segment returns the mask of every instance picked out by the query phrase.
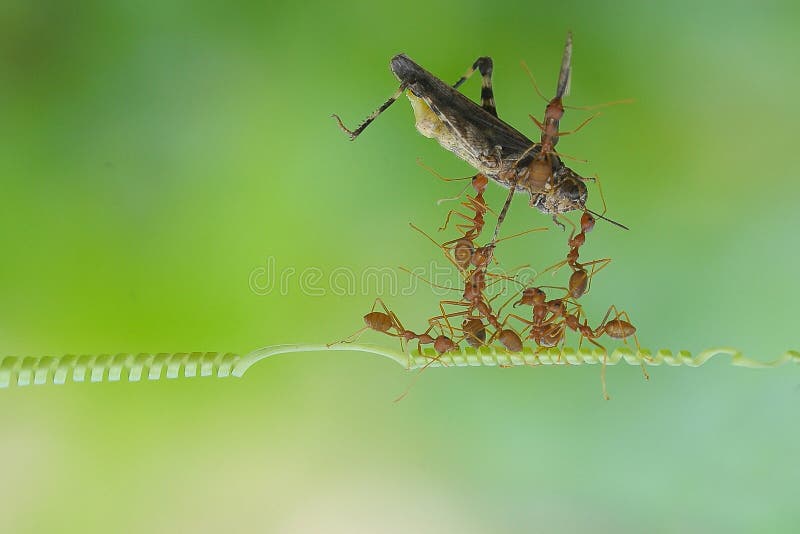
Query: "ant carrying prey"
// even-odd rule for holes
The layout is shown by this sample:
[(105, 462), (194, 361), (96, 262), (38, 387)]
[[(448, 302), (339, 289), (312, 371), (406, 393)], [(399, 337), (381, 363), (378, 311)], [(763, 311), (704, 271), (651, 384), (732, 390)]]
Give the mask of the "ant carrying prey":
[[(452, 152), (472, 166), (481, 174), (510, 190), (507, 205), (515, 192), (527, 192), (531, 197), (531, 205), (555, 218), (559, 214), (574, 210), (586, 210), (587, 191), (584, 178), (565, 166), (554, 148), (560, 136), (579, 131), (591, 118), (571, 132), (558, 133), (559, 122), (565, 110), (561, 102), (569, 84), (572, 49), (572, 35), (568, 34), (564, 52), (556, 95), (548, 105), (543, 122), (536, 121), (542, 131), (542, 142), (536, 143), (498, 117), (492, 87), (493, 61), (488, 57), (478, 58), (469, 70), (451, 87), (403, 54), (395, 55), (390, 62), (390, 68), (400, 82), (400, 86), (391, 97), (354, 130), (346, 128), (338, 115), (333, 115), (341, 129), (354, 141), (378, 116), (405, 93), (415, 113), (416, 127), (423, 136), (436, 139), (442, 147)], [(476, 104), (457, 90), (477, 70), (482, 76), (481, 105)], [(506, 208), (498, 221), (498, 227), (502, 223)]]

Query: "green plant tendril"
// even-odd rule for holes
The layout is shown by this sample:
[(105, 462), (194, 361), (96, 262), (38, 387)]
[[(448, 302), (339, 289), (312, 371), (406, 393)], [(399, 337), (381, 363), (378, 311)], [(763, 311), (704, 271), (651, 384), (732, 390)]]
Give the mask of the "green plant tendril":
[[(409, 353), (374, 345), (354, 344), (288, 344), (265, 347), (243, 355), (210, 352), (202, 353), (118, 354), (114, 355), (45, 357), (4, 357), (0, 363), (0, 387), (54, 384), (64, 384), (68, 382), (104, 382), (154, 380), (211, 376), (221, 378), (233, 376), (240, 377), (254, 364), (266, 358), (281, 354), (305, 352), (345, 351), (365, 352), (387, 358), (410, 370), (431, 367), (572, 365), (602, 364), (606, 353), (599, 349), (551, 349), (536, 351), (528, 347), (516, 354), (495, 347), (464, 348), (439, 356), (431, 349)], [(774, 361), (762, 362), (747, 358), (738, 350), (731, 348), (717, 348), (706, 350), (694, 355), (687, 351), (680, 351), (675, 354), (667, 350), (659, 350), (654, 353), (645, 349), (635, 352), (627, 348), (617, 348), (605, 358), (607, 366), (622, 362), (633, 365), (700, 366), (716, 356), (731, 356), (731, 365), (750, 368), (774, 368), (789, 362), (800, 363), (800, 351), (787, 351)]]

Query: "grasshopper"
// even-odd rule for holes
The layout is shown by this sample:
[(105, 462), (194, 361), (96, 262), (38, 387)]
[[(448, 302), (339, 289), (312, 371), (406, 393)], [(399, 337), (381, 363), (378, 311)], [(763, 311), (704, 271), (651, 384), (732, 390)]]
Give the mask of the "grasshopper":
[[(333, 115), (341, 128), (353, 141), (382, 113), (405, 93), (409, 100), (415, 115), (415, 126), (423, 136), (436, 139), (442, 147), (452, 152), (472, 166), (480, 173), (509, 189), (509, 195), (500, 213), (495, 231), (495, 239), (515, 192), (521, 192), (530, 194), (530, 205), (544, 213), (552, 215), (554, 221), (563, 228), (556, 218), (560, 214), (575, 210), (586, 211), (587, 189), (585, 182), (592, 179), (582, 177), (565, 165), (553, 149), (559, 137), (558, 123), (565, 110), (560, 102), (569, 85), (572, 37), (568, 34), (560, 72), (556, 95), (548, 105), (543, 124), (536, 121), (542, 132), (542, 141), (536, 143), (499, 118), (496, 110), (491, 81), (493, 63), (491, 57), (480, 57), (452, 87), (426, 70), (404, 54), (395, 55), (390, 62), (390, 69), (400, 82), (400, 86), (390, 98), (370, 115), (354, 130), (347, 129), (338, 115)], [(480, 106), (457, 90), (477, 70), (482, 76), (481, 102)]]

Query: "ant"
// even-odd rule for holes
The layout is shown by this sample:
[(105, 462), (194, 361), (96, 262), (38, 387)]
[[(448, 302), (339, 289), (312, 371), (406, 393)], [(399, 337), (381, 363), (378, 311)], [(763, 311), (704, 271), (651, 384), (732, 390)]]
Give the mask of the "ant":
[(468, 195), (466, 200), (460, 204), (475, 214), (472, 217), (456, 210), (451, 210), (447, 213), (444, 224), (439, 228), (439, 232), (445, 230), (450, 222), (451, 217), (454, 215), (461, 217), (471, 224), (456, 224), (456, 229), (467, 239), (473, 240), (479, 236), (484, 228), (485, 222), (484, 218), (489, 209), (483, 197), (483, 195), (488, 185), (488, 178), (481, 174), (477, 174), (472, 179), (472, 186), (476, 193), (474, 197)]
[[(461, 330), (467, 343), (474, 347), (490, 344), (497, 338), (510, 352), (519, 352), (522, 348), (522, 342), (518, 334), (512, 330), (505, 328), (500, 322), (496, 314), (492, 310), (491, 303), (500, 293), (489, 299), (485, 293), (487, 286), (486, 278), (489, 274), (486, 270), (486, 265), (471, 270), (467, 273), (461, 300), (440, 300), (439, 305), (441, 315), (429, 318), (429, 324), (433, 325), (443, 321), (453, 337), (456, 330)], [(461, 324), (461, 328), (453, 327), (449, 320), (456, 317), (465, 317)], [(486, 331), (487, 324), (496, 331), (486, 342)], [(459, 311), (447, 311), (445, 306), (455, 306), (463, 309)], [(448, 289), (456, 289), (437, 285), (423, 278), (418, 277), (433, 286)], [(491, 275), (499, 278), (493, 283), (509, 277), (497, 275)], [(492, 256), (487, 256), (487, 265)]]
[[(578, 262), (580, 248), (585, 244), (586, 236), (595, 226), (595, 219), (590, 212), (584, 212), (580, 219), (581, 231), (576, 234), (572, 234), (568, 240), (569, 251), (565, 259), (547, 268), (543, 272), (554, 270), (555, 274), (564, 264), (569, 265), (573, 272), (568, 281), (568, 295), (574, 299), (579, 299), (588, 291), (591, 279), (598, 272), (604, 268), (611, 262), (611, 258), (605, 258), (582, 263)], [(586, 267), (591, 267), (591, 272), (587, 272)]]
[(564, 330), (560, 321), (566, 312), (566, 305), (564, 299), (556, 299), (548, 301), (546, 293), (540, 287), (524, 288), (521, 298), (514, 303), (514, 307), (521, 305), (530, 305), (532, 309), (532, 316), (530, 320), (513, 313), (507, 315), (505, 321), (514, 318), (526, 325), (526, 329), (530, 328), (527, 338), (532, 340), (541, 348), (555, 347), (563, 338)]
[[(468, 235), (449, 241), (440, 244), (426, 232), (412, 223), (409, 223), (410, 227), (425, 237), (443, 252), (446, 259), (456, 267), (465, 279), (471, 276), (471, 268), (486, 270), (494, 258), (494, 251), (498, 243), (535, 232), (546, 231), (546, 227), (533, 228), (499, 239), (495, 240), (484, 246), (476, 246), (475, 242)], [(498, 276), (490, 273), (489, 276)]]
[[(586, 339), (604, 351), (601, 373), (601, 379), (604, 398), (609, 400), (606, 384), (606, 368), (608, 352), (606, 348), (598, 343), (596, 339), (604, 335), (614, 339), (620, 339), (627, 344), (627, 338), (632, 337), (640, 354), (641, 350), (636, 333), (636, 328), (632, 323), (627, 312), (618, 310), (615, 305), (611, 305), (599, 325), (592, 330), (584, 318), (584, 322), (580, 323), (579, 318), (583, 315), (582, 310), (579, 306), (577, 315), (570, 315), (565, 318), (565, 324), (570, 328), (578, 332), (582, 339)], [(642, 361), (640, 365), (645, 381), (650, 378)], [(613, 319), (608, 320), (613, 310)]]
[[(569, 131), (559, 131), (560, 122), (566, 108), (588, 110), (620, 104), (633, 102), (629, 99), (616, 101), (594, 106), (580, 107), (563, 105), (563, 96), (568, 93), (571, 74), (572, 36), (571, 31), (567, 36), (555, 96), (549, 100), (543, 95), (532, 73), (524, 61), (520, 64), (528, 75), (535, 91), (547, 104), (542, 122), (530, 113), (529, 118), (535, 123), (541, 132), (540, 142), (529, 149), (532, 155), (522, 186), (531, 192), (531, 205), (546, 213), (553, 213), (554, 222), (564, 228), (556, 219), (556, 214), (575, 209), (574, 203), (585, 210), (585, 203), (587, 195), (585, 182), (590, 181), (597, 183), (604, 208), (602, 215), (596, 214), (601, 218), (624, 228), (621, 224), (605, 218), (605, 203), (597, 176), (582, 177), (561, 162), (560, 158), (577, 159), (573, 157), (558, 153), (555, 149), (560, 137), (576, 133), (601, 114), (600, 112), (590, 116), (577, 127)], [(563, 195), (548, 195), (535, 192), (546, 192), (552, 188), (563, 189)], [(563, 206), (566, 200), (573, 200), (573, 206)]]
[[(568, 33), (564, 51), (555, 95), (546, 105), (543, 123), (539, 121), (533, 115), (529, 115), (541, 131), (540, 142), (531, 147), (532, 158), (527, 167), (527, 174), (524, 178), (523, 187), (532, 192), (531, 205), (536, 205), (540, 195), (534, 195), (533, 192), (543, 192), (553, 187), (556, 176), (562, 179), (567, 176), (574, 181), (574, 194), (584, 202), (586, 198), (586, 189), (582, 178), (573, 172), (573, 176), (559, 172), (564, 166), (555, 150), (559, 137), (577, 132), (596, 116), (592, 116), (575, 129), (569, 132), (559, 132), (560, 121), (564, 114), (563, 97), (568, 89), (571, 72), (572, 34)], [(543, 99), (547, 100), (540, 92), (527, 66), (523, 63), (524, 67), (534, 84), (536, 91)]]
[[(388, 308), (382, 299), (376, 297), (370, 312), (363, 316), (365, 326), (338, 343), (354, 343), (365, 330), (372, 330), (393, 337), (400, 338), (402, 351), (406, 351), (405, 344), (417, 339), (418, 345), (418, 352), (422, 352), (422, 345), (433, 345), (434, 349), (439, 355), (457, 348), (457, 344), (450, 338), (442, 334), (434, 338), (430, 333), (435, 325), (431, 324), (424, 333), (418, 334), (404, 327), (395, 313)], [(384, 311), (374, 310), (379, 304)]]
[[(543, 96), (527, 66), (523, 62), (523, 67), (527, 72), (538, 94), (548, 103), (545, 109), (544, 121), (540, 122), (531, 114), (530, 118), (534, 121), (541, 131), (540, 141), (531, 145), (517, 160), (516, 165), (518, 170), (516, 178), (511, 185), (509, 194), (502, 212), (506, 212), (517, 187), (530, 193), (530, 206), (552, 215), (553, 222), (564, 230), (565, 226), (558, 219), (559, 214), (579, 208), (584, 209), (588, 193), (585, 183), (587, 179), (582, 177), (564, 165), (559, 156), (568, 157), (556, 152), (555, 148), (560, 136), (567, 135), (577, 132), (596, 116), (592, 116), (572, 131), (559, 132), (560, 121), (564, 114), (563, 97), (567, 91), (571, 74), (572, 34), (568, 32), (555, 96), (549, 101)], [(498, 221), (498, 226), (502, 221), (502, 216)]]
[[(455, 225), (456, 229), (463, 234), (465, 239), (474, 240), (480, 235), (484, 227), (486, 213), (492, 211), (485, 202), (483, 195), (487, 188), (489, 179), (484, 175), (479, 173), (471, 177), (461, 178), (449, 178), (445, 177), (418, 159), (418, 164), (442, 180), (448, 182), (469, 179), (470, 183), (463, 190), (471, 186), (475, 192), (475, 196), (468, 196), (460, 205), (475, 214), (471, 216), (456, 210), (451, 210), (447, 213), (444, 224), (440, 227), (439, 231), (445, 230), (449, 224), (452, 216), (458, 216), (470, 224), (461, 223)], [(456, 200), (464, 193), (463, 192), (451, 199), (440, 199), (437, 204), (450, 200)]]

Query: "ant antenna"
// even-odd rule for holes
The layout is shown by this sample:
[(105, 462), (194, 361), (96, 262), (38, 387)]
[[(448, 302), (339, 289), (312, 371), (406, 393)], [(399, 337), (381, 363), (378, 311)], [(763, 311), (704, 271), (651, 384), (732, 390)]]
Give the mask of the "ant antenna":
[(532, 84), (535, 91), (544, 101), (549, 103), (549, 99), (542, 93), (533, 75), (526, 62), (524, 60), (520, 62), (521, 66), (527, 74)]
[(436, 202), (437, 207), (438, 206), (446, 202), (454, 201), (459, 200), (464, 193), (470, 186), (472, 184), (467, 184), (456, 196), (438, 199)]
[(617, 226), (625, 230), (629, 230), (628, 227), (618, 222), (608, 218), (598, 213), (588, 209), (584, 208), (586, 212), (587, 212), (600, 219), (604, 220)]

